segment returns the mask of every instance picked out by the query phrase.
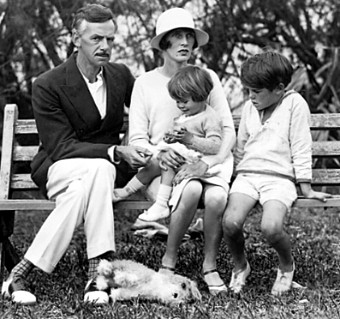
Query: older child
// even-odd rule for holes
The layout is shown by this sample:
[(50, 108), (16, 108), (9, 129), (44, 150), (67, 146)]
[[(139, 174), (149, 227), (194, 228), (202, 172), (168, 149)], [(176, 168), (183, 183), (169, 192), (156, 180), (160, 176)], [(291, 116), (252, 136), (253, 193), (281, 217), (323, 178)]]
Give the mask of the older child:
[(279, 295), (291, 288), (295, 266), (291, 252), (291, 246), (289, 238), (283, 229), (284, 217), (297, 197), (295, 182), (299, 185), (303, 195), (307, 198), (313, 198), (325, 201), (329, 194), (314, 191), (311, 187), (311, 147), (312, 141), (309, 127), (310, 115), (309, 108), (306, 102), (300, 94), (292, 90), (286, 91), (286, 86), (290, 83), (293, 69), (288, 59), (276, 52), (265, 52), (254, 56), (245, 61), (241, 68), (241, 79), (243, 84), (249, 91), (250, 99), (244, 107), (239, 128), (235, 153), (236, 178), (231, 188), (227, 207), (223, 219), (223, 227), (224, 237), (232, 256), (235, 265), (229, 287), (236, 293), (240, 292), (250, 272), (250, 266), (245, 256), (244, 247), (243, 225), (248, 214), (255, 205), (259, 201), (263, 208), (263, 212), (261, 226), (262, 232), (268, 243), (277, 251), (279, 262), (277, 276), (271, 291), (275, 295)]
[[(222, 124), (216, 112), (208, 105), (206, 101), (213, 87), (213, 83), (208, 72), (197, 66), (190, 65), (182, 68), (172, 77), (168, 84), (168, 90), (170, 95), (176, 102), (178, 107), (183, 114), (173, 120), (173, 129), (164, 136), (164, 141), (158, 145), (158, 151), (163, 151), (171, 148), (183, 157), (188, 162), (195, 162), (203, 155), (212, 155), (217, 154), (220, 148), (222, 140)], [(142, 168), (132, 180), (122, 189), (115, 189), (114, 197), (116, 202), (129, 196), (134, 192), (151, 182), (155, 177), (161, 174), (161, 184), (154, 204), (149, 209), (139, 216), (140, 220), (153, 221), (170, 216), (170, 210), (168, 202), (172, 192), (172, 186), (176, 171), (160, 162), (154, 157), (146, 167)], [(214, 184), (218, 180), (223, 185), (225, 184), (222, 178), (217, 176), (220, 172), (221, 165), (216, 165), (213, 170), (208, 170), (206, 181)], [(214, 175), (214, 179), (209, 177)]]

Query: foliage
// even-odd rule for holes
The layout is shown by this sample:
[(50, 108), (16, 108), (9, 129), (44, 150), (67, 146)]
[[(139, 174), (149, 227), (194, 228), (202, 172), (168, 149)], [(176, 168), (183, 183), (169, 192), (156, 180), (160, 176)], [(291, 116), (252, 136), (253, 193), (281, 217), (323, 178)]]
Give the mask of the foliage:
[[(339, 99), (340, 81), (336, 75), (339, 71), (339, 54), (340, 28), (338, 19), (340, 4), (337, 0), (316, 1), (312, 0), (290, 0), (286, 1), (266, 0), (250, 0), (246, 1), (232, 0), (152, 0), (146, 1), (128, 0), (100, 0), (96, 1), (110, 6), (117, 17), (120, 32), (114, 52), (114, 59), (122, 61), (132, 67), (137, 75), (158, 65), (162, 59), (159, 53), (151, 50), (149, 43), (154, 34), (155, 22), (158, 15), (166, 9), (174, 6), (185, 7), (192, 11), (199, 26), (210, 34), (210, 41), (196, 56), (197, 62), (207, 65), (218, 73), (223, 83), (237, 79), (239, 65), (248, 55), (264, 48), (273, 48), (288, 54), (295, 66), (300, 66), (301, 70), (296, 77), (295, 83), (310, 104), (313, 112), (332, 112), (339, 111)], [(92, 0), (1, 0), (0, 5), (0, 82), (1, 108), (5, 103), (18, 102), (22, 117), (28, 116), (32, 80), (42, 72), (61, 63), (73, 49), (70, 40), (72, 14), (85, 3), (96, 2)], [(229, 85), (229, 96), (234, 93)]]
[[(178, 273), (197, 281), (203, 296), (202, 302), (182, 305), (178, 307), (169, 307), (158, 303), (136, 299), (101, 307), (92, 307), (83, 303), (83, 291), (86, 280), (87, 263), (85, 253), (85, 238), (81, 228), (77, 231), (69, 248), (53, 273), (47, 274), (37, 270), (30, 276), (31, 285), (38, 298), (38, 305), (29, 307), (16, 306), (7, 301), (0, 301), (1, 319), (20, 318), (48, 319), (67, 318), (71, 319), (80, 318), (127, 318), (131, 319), (136, 318), (186, 318), (200, 319), (225, 318), (286, 318), (338, 318), (340, 313), (339, 269), (340, 255), (340, 243), (338, 235), (340, 230), (339, 213), (335, 210), (293, 210), (285, 223), (291, 237), (297, 270), (294, 280), (307, 289), (296, 289), (278, 299), (270, 295), (270, 289), (276, 275), (277, 257), (264, 241), (260, 231), (260, 214), (254, 211), (246, 223), (245, 229), (247, 253), (252, 269), (248, 282), (242, 294), (238, 296), (230, 292), (216, 297), (210, 296), (202, 278), (201, 267), (203, 260), (203, 241), (201, 237), (184, 242), (180, 248), (177, 269)], [(165, 249), (165, 242), (157, 239), (151, 240), (135, 236), (129, 228), (136, 217), (137, 212), (121, 211), (115, 214), (117, 246), (116, 258), (127, 258), (141, 262), (154, 269), (158, 269)], [(14, 242), (21, 255), (32, 241), (36, 231), (47, 216), (47, 212), (25, 212), (17, 215), (16, 227), (13, 237)], [(229, 253), (223, 241), (218, 259), (218, 268), (224, 281), (229, 282), (232, 266)]]

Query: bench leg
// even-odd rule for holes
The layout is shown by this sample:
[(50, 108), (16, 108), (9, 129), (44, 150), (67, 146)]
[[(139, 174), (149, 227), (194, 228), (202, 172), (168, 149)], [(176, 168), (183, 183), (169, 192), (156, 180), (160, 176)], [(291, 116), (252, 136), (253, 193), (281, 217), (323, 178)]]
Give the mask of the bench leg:
[(4, 246), (2, 242), (0, 242), (0, 257), (1, 255), (0, 262), (0, 283), (2, 287), (2, 283), (4, 278), (3, 279), (4, 273), (4, 263), (5, 259)]
[(4, 268), (6, 267), (7, 271), (10, 273), (14, 266), (19, 263), (20, 259), (14, 248), (12, 244), (8, 238), (7, 238), (0, 242), (0, 256), (1, 254), (0, 263), (0, 284), (3, 282), (4, 278)]

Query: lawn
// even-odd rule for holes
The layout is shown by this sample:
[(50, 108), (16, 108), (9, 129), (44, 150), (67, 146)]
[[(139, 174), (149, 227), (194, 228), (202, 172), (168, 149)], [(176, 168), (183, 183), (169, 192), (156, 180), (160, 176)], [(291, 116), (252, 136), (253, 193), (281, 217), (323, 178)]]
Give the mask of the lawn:
[[(277, 258), (273, 250), (264, 243), (259, 228), (260, 213), (254, 211), (248, 220), (245, 229), (248, 259), (253, 269), (243, 293), (235, 295), (230, 292), (216, 297), (209, 296), (207, 288), (202, 279), (201, 271), (203, 239), (200, 237), (183, 242), (181, 246), (177, 270), (179, 274), (187, 276), (196, 281), (203, 297), (201, 302), (171, 307), (154, 302), (137, 299), (100, 307), (93, 307), (82, 303), (84, 285), (86, 281), (86, 269), (85, 244), (82, 229), (76, 232), (71, 246), (51, 276), (35, 269), (30, 278), (31, 286), (38, 298), (38, 304), (30, 307), (17, 306), (8, 301), (0, 300), (0, 319), (17, 318), (153, 318), (315, 318), (340, 318), (340, 214), (335, 209), (323, 210), (295, 210), (287, 217), (287, 228), (292, 240), (297, 271), (294, 280), (306, 288), (293, 290), (280, 298), (270, 296), (270, 289), (276, 275)], [(141, 262), (154, 269), (158, 269), (165, 247), (165, 242), (159, 238), (151, 240), (133, 235), (130, 226), (136, 216), (137, 212), (124, 211), (116, 214), (117, 258), (125, 258)], [(26, 250), (47, 214), (46, 212), (32, 213), (18, 213), (13, 241), (20, 254)], [(228, 284), (232, 266), (228, 251), (223, 241), (221, 246), (218, 265), (222, 277)]]

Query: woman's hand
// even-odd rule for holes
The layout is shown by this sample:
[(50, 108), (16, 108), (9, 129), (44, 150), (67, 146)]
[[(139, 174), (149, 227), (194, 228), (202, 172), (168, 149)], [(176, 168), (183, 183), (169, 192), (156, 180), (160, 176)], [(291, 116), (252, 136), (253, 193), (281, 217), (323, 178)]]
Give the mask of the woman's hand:
[(176, 185), (183, 181), (184, 179), (191, 178), (198, 178), (203, 177), (206, 173), (208, 169), (208, 165), (204, 162), (200, 160), (200, 161), (197, 162), (193, 164), (184, 164), (178, 171), (175, 177), (174, 176), (173, 184)]
[(173, 150), (171, 149), (170, 149), (166, 151), (162, 151), (158, 154), (157, 159), (159, 160), (159, 164), (162, 170), (167, 170), (167, 167), (170, 167), (174, 169), (175, 170), (177, 169), (185, 163), (185, 159)]

